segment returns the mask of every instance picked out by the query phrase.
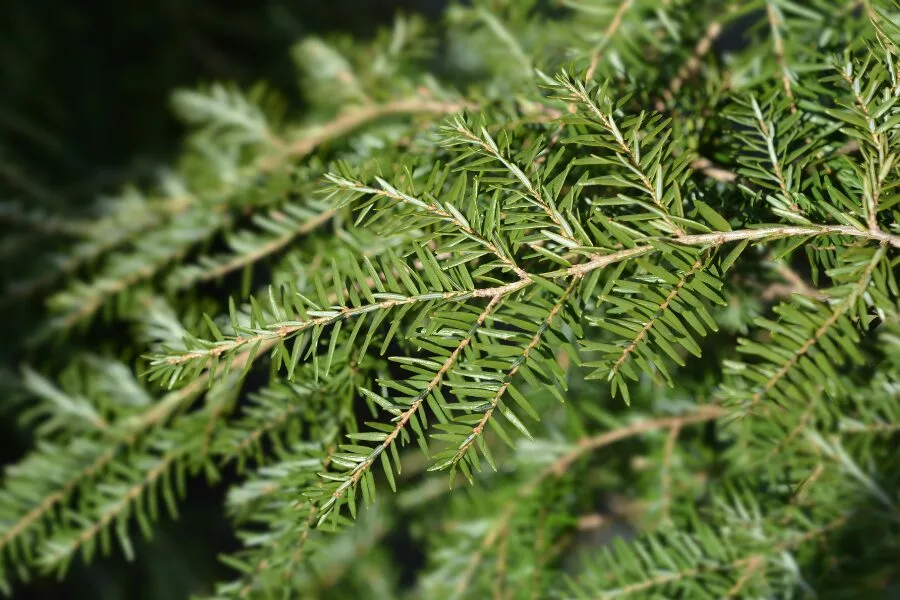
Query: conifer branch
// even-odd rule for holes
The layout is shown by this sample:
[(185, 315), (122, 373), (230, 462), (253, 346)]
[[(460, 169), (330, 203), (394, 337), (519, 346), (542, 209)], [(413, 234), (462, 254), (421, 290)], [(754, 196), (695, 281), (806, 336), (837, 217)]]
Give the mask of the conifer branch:
[(505, 167), (522, 185), (526, 190), (529, 196), (537, 206), (541, 208), (545, 213), (558, 228), (562, 237), (575, 245), (580, 245), (578, 241), (574, 239), (571, 226), (558, 211), (544, 196), (542, 192), (521, 169), (502, 154), (496, 143), (483, 128), (481, 137), (472, 132), (463, 121), (457, 119), (452, 126), (452, 130), (458, 134), (464, 140), (479, 147), (488, 155), (493, 157)]
[(629, 357), (641, 343), (659, 319), (665, 314), (673, 300), (676, 298), (681, 290), (691, 277), (703, 267), (703, 261), (699, 258), (691, 267), (691, 269), (683, 274), (675, 285), (661, 303), (653, 316), (649, 318), (637, 334), (623, 349), (621, 354), (615, 361), (611, 369), (610, 377), (614, 376)]
[(838, 67), (837, 69), (853, 95), (857, 106), (865, 117), (868, 126), (871, 139), (873, 143), (883, 160), (882, 136), (876, 130), (876, 124), (873, 118), (865, 100), (861, 94), (859, 81), (852, 78), (847, 69), (842, 69)]
[(254, 347), (265, 343), (268, 347), (277, 342), (312, 328), (330, 325), (351, 318), (365, 315), (376, 310), (385, 310), (406, 305), (436, 300), (451, 301), (459, 301), (474, 297), (479, 298), (499, 298), (515, 291), (528, 284), (527, 280), (522, 280), (491, 288), (445, 292), (438, 292), (386, 300), (357, 307), (342, 307), (338, 310), (318, 311), (324, 314), (294, 324), (277, 326), (273, 329), (255, 335), (243, 337), (239, 336), (232, 339), (217, 343), (208, 349), (196, 350), (155, 360), (155, 364), (179, 365), (199, 358), (212, 359), (246, 346)]
[(584, 438), (578, 441), (573, 449), (552, 462), (548, 467), (519, 487), (514, 496), (506, 505), (483, 538), (480, 546), (470, 559), (455, 586), (454, 597), (460, 597), (466, 590), (485, 553), (491, 549), (497, 541), (502, 531), (507, 528), (516, 511), (522, 504), (523, 500), (535, 493), (545, 480), (554, 477), (560, 477), (568, 471), (574, 463), (590, 452), (641, 434), (661, 429), (681, 428), (685, 426), (714, 420), (727, 415), (725, 410), (715, 405), (704, 405), (699, 408), (697, 412), (676, 417), (666, 417), (641, 421), (618, 429), (611, 430), (596, 436)]
[(324, 506), (320, 509), (322, 513), (327, 515), (337, 501), (341, 499), (351, 487), (355, 487), (363, 475), (367, 473), (378, 457), (385, 451), (389, 449), (409, 422), (415, 415), (425, 400), (441, 383), (444, 377), (457, 361), (478, 330), (503, 299), (503, 294), (497, 294), (492, 296), (486, 307), (477, 318), (469, 330), (453, 350), (426, 386), (413, 399), (408, 408), (398, 415), (393, 429), (374, 449), (364, 460), (356, 465), (349, 474), (348, 478), (336, 488)]
[(305, 132), (294, 141), (283, 142), (279, 151), (262, 161), (261, 168), (265, 171), (273, 171), (289, 160), (297, 160), (308, 155), (321, 145), (347, 135), (367, 123), (390, 116), (427, 114), (440, 115), (452, 114), (473, 106), (466, 102), (446, 102), (416, 97), (396, 100), (381, 104), (370, 104), (344, 111), (333, 120)]
[(592, 53), (590, 63), (585, 75), (585, 80), (588, 81), (592, 80), (601, 59), (602, 53), (623, 23), (623, 18), (634, 2), (634, 0), (622, 0), (619, 6), (604, 33), (603, 40)]
[[(728, 243), (747, 240), (751, 241), (775, 239), (785, 237), (798, 237), (836, 234), (862, 238), (900, 248), (900, 237), (880, 231), (874, 232), (846, 226), (836, 226), (820, 225), (818, 226), (804, 226), (762, 227), (755, 229), (738, 230), (705, 234), (693, 234), (667, 239), (668, 242), (687, 246), (718, 247)], [(598, 268), (602, 268), (624, 259), (640, 256), (654, 251), (655, 247), (648, 245), (628, 249), (605, 255), (595, 255), (587, 262), (578, 264), (562, 271), (556, 271), (546, 274), (545, 277), (555, 277), (584, 274)]]
[(785, 57), (784, 44), (782, 37), (781, 28), (783, 21), (778, 9), (773, 2), (769, 0), (766, 7), (767, 17), (771, 31), (773, 48), (776, 60), (781, 73), (782, 84), (786, 95), (790, 102), (791, 112), (796, 112), (797, 108), (793, 93), (790, 74), (787, 65)]
[[(472, 298), (494, 298), (508, 295), (534, 283), (530, 277), (499, 286), (466, 290), (429, 293), (388, 299), (355, 307), (343, 306), (337, 309), (317, 311), (307, 320), (276, 325), (271, 329), (248, 336), (238, 336), (231, 339), (203, 343), (207, 347), (169, 356), (156, 357), (150, 362), (154, 366), (177, 366), (199, 359), (209, 361), (246, 346), (253, 347), (264, 344), (266, 349), (272, 345), (309, 329), (331, 325), (347, 319), (363, 316), (373, 311), (386, 310), (406, 305), (434, 301), (462, 301)], [(673, 243), (689, 246), (716, 247), (735, 241), (776, 239), (782, 237), (810, 236), (836, 234), (865, 238), (900, 247), (900, 236), (842, 226), (810, 226), (804, 227), (786, 226), (701, 234), (685, 235), (667, 240)], [(542, 277), (552, 279), (584, 275), (592, 271), (626, 260), (656, 251), (656, 246), (646, 245), (602, 255), (590, 255), (590, 260), (565, 269), (544, 273)]]
[(79, 531), (74, 538), (64, 544), (60, 545), (53, 541), (47, 542), (41, 561), (46, 569), (59, 565), (66, 565), (78, 550), (97, 536), (117, 518), (121, 515), (149, 489), (160, 477), (164, 476), (187, 451), (185, 447), (179, 447), (161, 456), (155, 465), (144, 473), (139, 481), (131, 485), (123, 496), (116, 502), (102, 511), (96, 520)]
[(755, 98), (751, 98), (751, 103), (757, 122), (758, 129), (766, 144), (769, 160), (773, 170), (774, 177), (784, 198), (789, 202), (791, 211), (796, 213), (800, 211), (788, 187), (781, 162), (777, 154), (775, 146), (775, 136), (774, 125), (766, 120)]
[[(413, 98), (390, 102), (380, 105), (371, 105), (345, 113), (314, 132), (291, 143), (277, 143), (281, 150), (262, 159), (258, 167), (264, 172), (273, 171), (283, 166), (287, 162), (305, 157), (321, 145), (344, 136), (371, 121), (388, 116), (410, 114), (449, 114), (466, 108), (467, 103), (449, 103)], [(182, 245), (175, 245), (159, 256), (159, 260), (128, 269), (110, 279), (100, 280), (78, 306), (56, 322), (54, 327), (66, 329), (86, 320), (96, 313), (108, 299), (154, 276), (163, 267), (185, 255), (204, 232), (195, 233)], [(214, 204), (218, 219), (206, 225), (209, 232), (215, 232), (230, 221), (228, 215), (229, 203), (220, 201)], [(212, 195), (227, 198), (257, 176), (255, 170), (247, 169), (250, 173), (246, 180), (227, 182)], [(225, 266), (225, 273), (255, 259), (251, 257), (237, 260)], [(181, 202), (165, 204), (174, 210), (173, 215), (177, 215), (188, 206)], [(298, 235), (326, 222), (329, 218), (313, 219), (311, 228), (302, 228)], [(269, 250), (276, 251), (291, 241), (292, 237), (275, 242)], [(151, 244), (167, 244), (172, 242), (160, 241)], [(263, 251), (261, 257), (269, 252)]]
[(579, 81), (563, 81), (564, 86), (571, 92), (573, 96), (588, 108), (602, 126), (614, 139), (620, 150), (616, 152), (625, 166), (635, 173), (641, 182), (644, 190), (658, 209), (662, 218), (672, 233), (676, 236), (684, 235), (683, 229), (672, 220), (668, 207), (663, 204), (662, 191), (662, 184), (663, 172), (662, 168), (657, 168), (656, 181), (651, 181), (651, 177), (641, 163), (639, 152), (640, 146), (640, 139), (636, 137), (633, 143), (634, 147), (630, 146), (619, 128), (612, 112), (605, 113), (589, 95), (583, 83)]
[[(701, 2), (634, 0), (565, 1), (561, 11), (544, 2), (459, 5), (446, 13), (446, 44), (432, 46), (430, 24), (406, 17), (370, 43), (335, 47), (309, 37), (292, 49), (311, 115), (333, 115), (320, 122), (285, 123), (283, 100), (259, 86), (244, 93), (221, 83), (175, 95), (175, 108), (195, 128), (175, 168), (147, 195), (131, 191), (98, 206), (53, 270), (86, 278), (53, 295), (45, 327), (23, 326), (59, 342), (97, 314), (138, 320), (138, 327), (115, 327), (115, 340), (75, 339), (68, 355), (38, 344), (33, 355), (59, 383), (23, 377), (22, 391), (39, 399), (22, 410), (23, 423), (34, 428), (35, 449), (7, 469), (0, 491), (0, 591), (12, 591), (36, 569), (64, 571), (80, 553), (87, 561), (114, 542), (132, 559), (131, 530), (151, 534), (161, 501), (175, 514), (189, 477), (228, 487), (226, 505), (244, 548), (222, 559), (240, 574), (215, 586), (215, 598), (340, 595), (526, 598), (558, 594), (561, 576), (575, 597), (791, 595), (805, 574), (846, 556), (879, 570), (895, 535), (866, 516), (816, 553), (793, 549), (841, 526), (870, 495), (892, 511), (896, 492), (888, 473), (897, 460), (898, 283), (897, 168), (900, 149), (897, 0), (782, 2)], [(399, 523), (418, 533), (423, 561), (399, 573), (387, 549), (374, 546)], [(854, 564), (827, 581), (831, 593), (871, 594)], [(754, 42), (710, 59), (720, 39), (749, 21)], [(441, 469), (472, 484), (463, 496), (437, 481)], [(580, 478), (577, 464), (596, 449), (610, 454)], [(400, 494), (358, 520), (384, 486)], [(110, 354), (139, 358), (149, 385)], [(616, 529), (647, 525), (646, 536), (616, 536)], [(329, 536), (312, 531), (329, 520), (345, 533)], [(573, 74), (566, 60), (581, 53), (586, 72)], [(48, 214), (49, 229), (71, 233)]]
[(805, 356), (853, 305), (869, 285), (873, 271), (884, 256), (884, 246), (881, 246), (874, 254), (859, 281), (851, 293), (846, 296), (831, 312), (829, 316), (817, 327), (810, 337), (803, 342), (780, 366), (751, 397), (750, 402), (747, 408), (748, 412), (753, 411), (757, 405), (784, 377), (788, 375), (800, 359)]
[(451, 464), (455, 465), (464, 458), (470, 448), (482, 435), (487, 424), (523, 364), (527, 362), (529, 355), (541, 342), (542, 337), (546, 330), (551, 327), (553, 321), (566, 304), (570, 295), (577, 287), (581, 280), (580, 276), (576, 276), (553, 306), (539, 327), (505, 375), (499, 388), (488, 401), (489, 405), (484, 414), (460, 446), (451, 460)]
[(339, 187), (374, 196), (392, 199), (412, 206), (429, 214), (451, 223), (467, 237), (476, 241), (493, 254), (521, 279), (527, 279), (528, 275), (513, 259), (472, 227), (458, 211), (454, 214), (442, 208), (435, 202), (428, 200), (423, 200), (401, 192), (383, 180), (379, 180), (380, 188), (372, 188), (360, 183), (330, 175), (326, 178)]
[(853, 95), (857, 106), (864, 116), (870, 138), (878, 156), (872, 179), (864, 189), (866, 215), (867, 223), (870, 230), (874, 232), (879, 231), (878, 219), (879, 201), (886, 174), (884, 170), (885, 160), (885, 154), (888, 150), (884, 134), (878, 132), (877, 124), (870, 111), (866, 102), (861, 93), (859, 80), (851, 77), (852, 62), (845, 67), (837, 69)]
[[(648, 590), (709, 574), (740, 569), (744, 570), (741, 577), (747, 574), (747, 570), (752, 566), (754, 570), (760, 568), (766, 561), (766, 554), (758, 553), (741, 557), (728, 563), (697, 567), (656, 576), (641, 582), (624, 586), (618, 589), (602, 592), (597, 596), (597, 600), (611, 600), (630, 596)], [(845, 524), (848, 520), (846, 516), (840, 516), (821, 527), (812, 529), (802, 534), (794, 536), (778, 544), (774, 549), (776, 554), (791, 549), (829, 533)], [(746, 584), (746, 579), (738, 579), (742, 587)]]

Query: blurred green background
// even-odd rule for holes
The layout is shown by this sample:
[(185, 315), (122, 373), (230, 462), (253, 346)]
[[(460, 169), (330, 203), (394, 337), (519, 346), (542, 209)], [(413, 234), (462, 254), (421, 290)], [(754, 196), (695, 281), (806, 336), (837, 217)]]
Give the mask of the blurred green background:
[[(146, 182), (176, 155), (183, 129), (168, 107), (171, 90), (224, 79), (244, 86), (266, 79), (300, 109), (301, 95), (287, 49), (305, 35), (371, 37), (380, 26), (390, 25), (398, 11), (438, 18), (446, 0), (336, 0), (328, 3), (309, 0), (176, 0), (67, 2), (63, 0), (11, 0), (0, 7), (0, 202), (13, 203), (28, 213), (80, 217), (89, 215), (98, 197), (120, 190), (125, 182)], [(127, 563), (116, 553), (85, 568), (78, 559), (63, 583), (49, 577), (18, 588), (16, 598), (165, 599), (185, 598), (192, 592), (211, 591), (211, 582), (231, 575), (215, 556), (238, 546), (222, 516), (222, 492), (199, 482), (189, 493), (180, 518), (175, 522), (163, 519), (150, 543), (140, 543), (135, 563)], [(0, 463), (19, 460), (31, 442), (17, 424), (14, 395), (9, 384), (24, 359), (34, 360), (20, 343), (41, 317), (47, 289), (24, 299), (8, 294), (0, 300), (4, 316), (4, 343), (0, 344), (0, 433)], [(11, 213), (0, 211), (0, 290), (10, 291), (12, 282), (39, 277), (51, 251), (65, 249), (64, 238), (39, 233), (51, 220), (33, 222), (34, 235), (21, 233), (28, 225)], [(51, 351), (65, 356), (68, 342), (62, 341)]]

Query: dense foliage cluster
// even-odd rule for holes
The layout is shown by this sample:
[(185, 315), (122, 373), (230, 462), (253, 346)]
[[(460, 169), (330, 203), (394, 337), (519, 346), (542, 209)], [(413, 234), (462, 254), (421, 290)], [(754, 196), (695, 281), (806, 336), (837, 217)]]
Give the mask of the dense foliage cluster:
[[(234, 577), (200, 593), (217, 598), (554, 598), (690, 598), (875, 597), (900, 589), (900, 481), (897, 477), (900, 418), (900, 5), (894, 0), (563, 0), (556, 2), (482, 0), (448, 9), (439, 30), (406, 17), (368, 44), (305, 38), (292, 51), (311, 108), (299, 116), (265, 85), (244, 91), (222, 84), (174, 94), (174, 109), (194, 127), (181, 159), (153, 189), (126, 189), (95, 221), (65, 224), (78, 241), (39, 279), (10, 291), (24, 297), (50, 280), (66, 282), (49, 300), (49, 320), (29, 341), (34, 359), (22, 370), (23, 418), (35, 434), (34, 450), (5, 471), (0, 499), (0, 582), (10, 591), (36, 573), (66, 573), (72, 563), (110, 551), (133, 555), (133, 536), (151, 536), (158, 520), (176, 517), (189, 480), (228, 486), (226, 508), (244, 548), (223, 557)], [(44, 357), (63, 338), (77, 349), (60, 364)], [(406, 544), (423, 558), (413, 569), (396, 554)]]

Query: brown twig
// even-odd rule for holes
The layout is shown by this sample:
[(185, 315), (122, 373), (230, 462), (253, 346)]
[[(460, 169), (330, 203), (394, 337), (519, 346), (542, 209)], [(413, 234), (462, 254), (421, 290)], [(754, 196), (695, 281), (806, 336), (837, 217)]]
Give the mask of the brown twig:
[[(707, 54), (723, 31), (722, 21), (714, 20), (708, 24), (703, 35), (697, 43), (692, 53), (688, 59), (682, 66), (663, 92), (663, 98), (657, 101), (656, 108), (661, 113), (665, 112), (667, 105), (671, 103), (675, 95), (681, 88), (686, 80), (699, 70), (701, 59)], [(725, 13), (729, 15), (737, 10), (738, 2), (729, 2)]]
[(792, 294), (796, 293), (813, 298), (821, 302), (826, 302), (829, 298), (827, 295), (813, 287), (808, 283), (798, 274), (786, 264), (779, 262), (775, 264), (776, 271), (787, 284), (774, 283), (766, 287), (760, 294), (761, 299), (768, 301), (783, 297), (788, 297)]
[(702, 172), (703, 174), (720, 183), (733, 183), (737, 178), (737, 174), (721, 167), (717, 166), (707, 158), (703, 157), (699, 157), (691, 162), (691, 168), (696, 171)]
[(677, 424), (670, 427), (663, 452), (662, 473), (662, 499), (661, 522), (667, 522), (670, 517), (669, 513), (670, 509), (672, 492), (671, 469), (672, 461), (677, 440), (682, 428), (682, 424)]
[(590, 63), (585, 75), (586, 81), (590, 81), (593, 77), (600, 60), (602, 52), (622, 24), (624, 15), (632, 6), (634, 0), (622, 0), (622, 2), (614, 15), (605, 32), (603, 39), (596, 49), (593, 51)]
[[(304, 330), (337, 322), (350, 317), (367, 314), (375, 310), (433, 300), (460, 301), (472, 298), (494, 298), (508, 295), (532, 284), (533, 280), (528, 278), (493, 287), (426, 294), (387, 300), (354, 308), (346, 307), (330, 311), (328, 315), (309, 319), (296, 325), (287, 325), (248, 337), (237, 337), (201, 350), (196, 350), (161, 359), (165, 364), (176, 365), (198, 358), (211, 359), (243, 346), (266, 343), (268, 348), (279, 341)], [(717, 247), (727, 243), (746, 240), (751, 241), (787, 237), (838, 234), (871, 240), (900, 248), (900, 237), (880, 231), (875, 232), (847, 226), (812, 225), (808, 226), (783, 226), (687, 235), (667, 239), (671, 242), (682, 245)], [(656, 251), (656, 247), (648, 244), (605, 254), (591, 254), (588, 261), (563, 269), (544, 273), (541, 277), (553, 279), (583, 275), (592, 271), (632, 258)]]
[(629, 438), (651, 431), (680, 427), (714, 420), (727, 414), (724, 408), (714, 405), (699, 406), (696, 412), (676, 417), (666, 417), (642, 421), (592, 437), (580, 439), (573, 450), (557, 459), (533, 478), (525, 482), (517, 491), (506, 505), (484, 537), (478, 550), (473, 554), (458, 581), (455, 590), (457, 596), (462, 595), (468, 587), (470, 581), (483, 557), (498, 541), (501, 531), (506, 528), (523, 500), (531, 496), (545, 480), (551, 477), (559, 477), (569, 470), (571, 465), (590, 452)]
[(770, 0), (767, 4), (767, 16), (772, 34), (774, 54), (779, 67), (782, 73), (782, 81), (785, 92), (790, 102), (790, 109), (792, 113), (796, 113), (797, 109), (791, 84), (790, 74), (786, 63), (783, 40), (781, 36), (780, 26), (783, 24), (782, 18), (774, 4)]
[(293, 141), (283, 143), (277, 152), (262, 160), (260, 166), (263, 171), (272, 171), (288, 161), (304, 157), (326, 142), (345, 136), (361, 126), (374, 120), (397, 115), (434, 114), (451, 114), (468, 107), (475, 108), (472, 104), (461, 102), (443, 102), (421, 98), (408, 98), (380, 104), (370, 104), (343, 112), (335, 119), (325, 124), (307, 129)]

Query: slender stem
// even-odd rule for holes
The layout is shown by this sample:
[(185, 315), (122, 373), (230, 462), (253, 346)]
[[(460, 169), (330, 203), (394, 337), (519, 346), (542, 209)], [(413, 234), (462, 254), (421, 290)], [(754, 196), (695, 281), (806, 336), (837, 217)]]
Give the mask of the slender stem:
[(523, 505), (523, 500), (531, 496), (547, 478), (562, 476), (572, 465), (586, 454), (590, 452), (629, 438), (651, 431), (678, 427), (715, 420), (727, 414), (725, 409), (714, 405), (699, 406), (697, 412), (675, 417), (666, 417), (642, 421), (592, 437), (583, 438), (576, 443), (574, 449), (560, 457), (533, 478), (525, 482), (513, 496), (485, 535), (479, 548), (471, 557), (457, 583), (453, 597), (460, 597), (467, 589), (472, 577), (485, 554), (498, 540), (503, 530), (507, 528), (517, 509)]
[[(673, 238), (660, 238), (670, 243), (691, 246), (705, 246), (716, 247), (732, 242), (747, 240), (751, 241), (783, 237), (810, 236), (838, 234), (867, 239), (900, 248), (900, 236), (893, 235), (880, 231), (861, 230), (853, 227), (844, 226), (812, 225), (810, 226), (788, 226), (766, 227), (715, 233), (686, 235)], [(655, 248), (649, 245), (644, 245), (604, 255), (596, 255), (587, 262), (572, 266), (567, 269), (547, 273), (543, 276), (554, 278), (585, 273), (625, 259), (653, 252)]]
[(393, 429), (381, 443), (376, 446), (366, 459), (354, 468), (347, 479), (336, 488), (328, 502), (320, 508), (322, 513), (327, 513), (337, 501), (345, 495), (348, 489), (356, 485), (361, 477), (367, 472), (382, 453), (390, 448), (410, 420), (414, 418), (418, 410), (426, 399), (441, 383), (444, 377), (453, 366), (463, 352), (469, 345), (475, 334), (503, 299), (503, 294), (498, 294), (493, 297), (466, 334), (447, 358), (436, 373), (423, 390), (419, 392), (411, 402), (410, 407), (400, 414)]
[(624, 347), (622, 352), (611, 368), (610, 379), (614, 376), (628, 359), (631, 353), (635, 351), (642, 341), (656, 324), (665, 314), (671, 304), (677, 297), (682, 288), (686, 285), (689, 279), (701, 269), (704, 265), (703, 260), (697, 259), (688, 272), (683, 273), (683, 274), (677, 283), (659, 305), (657, 309), (627, 346)]
[(483, 432), (492, 415), (520, 369), (527, 361), (529, 356), (540, 343), (543, 335), (550, 327), (554, 319), (563, 308), (569, 296), (581, 281), (581, 277), (575, 277), (572, 282), (557, 301), (523, 350), (521, 355), (516, 359), (504, 378), (503, 382), (490, 401), (490, 406), (484, 413), (480, 421), (472, 428), (472, 432), (460, 445), (452, 461), (454, 465), (462, 460), (468, 450)]
[[(841, 516), (821, 527), (787, 539), (773, 547), (769, 554), (758, 553), (740, 558), (728, 563), (706, 565), (668, 573), (656, 576), (644, 581), (606, 592), (602, 592), (597, 598), (601, 600), (608, 600), (632, 595), (653, 588), (673, 583), (701, 575), (736, 569), (745, 569), (744, 576), (751, 567), (758, 568), (757, 563), (765, 563), (767, 555), (777, 555), (784, 551), (816, 538), (844, 525), (847, 521), (847, 517)], [(741, 587), (746, 584), (746, 580), (741, 583)]]
[(767, 16), (772, 34), (773, 49), (778, 66), (782, 73), (781, 77), (786, 96), (790, 99), (791, 108), (791, 112), (795, 113), (797, 109), (791, 84), (790, 74), (786, 63), (783, 40), (781, 34), (781, 25), (783, 25), (783, 21), (777, 9), (770, 0), (767, 4)]
[(596, 49), (592, 53), (591, 59), (585, 78), (588, 82), (592, 79), (600, 61), (602, 53), (622, 24), (625, 13), (630, 9), (633, 4), (633, 0), (623, 0), (613, 17), (604, 33), (603, 39)]
[(754, 393), (746, 409), (748, 412), (752, 411), (767, 394), (790, 372), (800, 359), (808, 353), (828, 332), (838, 321), (842, 315), (854, 305), (857, 299), (867, 288), (873, 271), (884, 256), (884, 249), (880, 247), (873, 257), (860, 280), (850, 294), (836, 306), (828, 317), (796, 351), (782, 364), (778, 370), (769, 377), (760, 390)]
[(302, 136), (287, 144), (277, 153), (264, 160), (261, 164), (262, 170), (271, 171), (276, 169), (287, 161), (305, 157), (327, 141), (345, 136), (366, 123), (382, 118), (396, 115), (433, 114), (449, 114), (457, 112), (472, 105), (461, 102), (444, 102), (419, 98), (408, 98), (380, 104), (370, 104), (342, 113), (335, 119), (323, 125), (306, 130)]
[[(295, 324), (282, 326), (247, 337), (237, 337), (226, 341), (215, 343), (210, 347), (156, 360), (153, 364), (177, 365), (199, 358), (210, 359), (244, 346), (266, 343), (268, 347), (281, 340), (311, 328), (329, 325), (342, 320), (403, 305), (435, 300), (462, 301), (471, 298), (493, 298), (508, 295), (534, 283), (533, 279), (529, 277), (499, 286), (467, 290), (430, 293), (387, 300), (357, 307), (341, 307), (335, 310), (321, 311), (326, 314)], [(734, 241), (771, 239), (785, 237), (837, 234), (863, 238), (900, 248), (900, 236), (891, 235), (881, 231), (860, 230), (849, 226), (783, 226), (689, 235), (659, 239), (679, 245), (716, 247)], [(544, 279), (558, 279), (584, 275), (590, 272), (625, 260), (654, 252), (657, 248), (648, 244), (603, 255), (595, 254), (586, 262), (563, 269), (541, 274)]]

